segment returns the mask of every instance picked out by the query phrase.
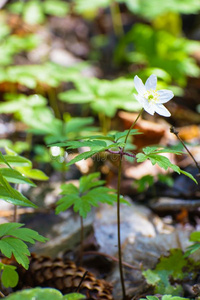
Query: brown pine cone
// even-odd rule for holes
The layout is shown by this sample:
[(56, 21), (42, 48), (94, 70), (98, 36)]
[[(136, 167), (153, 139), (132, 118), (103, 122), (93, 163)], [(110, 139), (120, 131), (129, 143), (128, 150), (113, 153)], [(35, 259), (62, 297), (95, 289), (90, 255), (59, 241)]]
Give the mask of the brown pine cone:
[[(112, 291), (112, 286), (107, 282), (103, 280), (99, 280), (95, 278), (94, 274), (88, 272), (85, 276), (86, 270), (81, 267), (77, 267), (74, 262), (70, 261), (65, 262), (61, 259), (52, 259), (49, 257), (42, 256), (38, 256), (34, 254), (31, 254), (30, 261), (29, 269), (25, 270), (22, 266), (18, 265), (17, 266), (17, 270), (20, 278), (18, 284), (17, 289), (22, 289), (28, 287), (50, 287), (55, 288), (59, 290), (64, 294), (76, 292), (79, 285), (84, 275), (85, 275), (84, 279), (78, 291), (79, 292), (87, 296), (88, 299), (95, 300), (99, 299), (104, 300), (113, 300)], [(17, 265), (12, 261), (10, 264)]]

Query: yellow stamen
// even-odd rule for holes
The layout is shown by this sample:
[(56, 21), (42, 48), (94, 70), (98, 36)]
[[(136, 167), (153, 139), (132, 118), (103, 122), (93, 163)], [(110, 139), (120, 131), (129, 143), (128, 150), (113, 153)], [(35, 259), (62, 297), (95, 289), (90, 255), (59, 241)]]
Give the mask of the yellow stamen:
[(159, 101), (159, 95), (157, 91), (158, 90), (153, 90), (151, 89), (149, 90), (144, 93), (144, 97), (149, 101), (147, 102), (151, 102), (155, 103)]

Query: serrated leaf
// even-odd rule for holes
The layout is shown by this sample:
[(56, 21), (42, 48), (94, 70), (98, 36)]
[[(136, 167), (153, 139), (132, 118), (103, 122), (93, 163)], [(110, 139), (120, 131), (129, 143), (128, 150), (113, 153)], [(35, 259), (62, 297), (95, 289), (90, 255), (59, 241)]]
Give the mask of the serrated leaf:
[(187, 172), (182, 170), (183, 169), (180, 169), (180, 173), (181, 173), (193, 180), (196, 184), (198, 184), (197, 180), (193, 177), (193, 175)]
[(84, 159), (86, 160), (87, 158), (91, 157), (95, 154), (99, 152), (100, 151), (87, 151), (78, 155), (65, 165), (68, 166), (69, 166), (75, 163)]
[(74, 208), (73, 206), (74, 211), (80, 213), (78, 214), (84, 218), (86, 218), (87, 214), (91, 211), (91, 207), (90, 203), (89, 203), (87, 198), (81, 197), (83, 198), (77, 198), (76, 202), (74, 204)]
[(33, 169), (29, 167), (17, 167), (16, 169), (21, 173), (27, 177), (32, 179), (45, 181), (46, 180), (50, 179), (49, 178), (44, 172), (38, 169)]
[(10, 169), (11, 167), (1, 152), (0, 150), (0, 161), (4, 162)]
[(80, 181), (80, 185), (79, 187), (80, 193), (83, 193), (88, 190), (97, 186), (102, 185), (106, 182), (102, 180), (96, 180), (99, 178), (100, 174), (101, 173), (97, 172), (95, 173), (94, 173), (84, 176), (81, 177)]
[(193, 253), (199, 250), (200, 248), (200, 243), (194, 243), (194, 244), (188, 247), (187, 246), (187, 251), (185, 252), (184, 257), (187, 257)]
[[(125, 137), (126, 137), (127, 134), (129, 130), (126, 130), (122, 132), (117, 132), (115, 135), (115, 141), (117, 141), (122, 138)], [(136, 129), (132, 129), (129, 134), (130, 135), (137, 135), (142, 134), (144, 133), (140, 132)]]
[(5, 187), (1, 186), (0, 187), (0, 195), (1, 199), (12, 204), (22, 206), (37, 208), (38, 207), (34, 204), (24, 196), (22, 194), (15, 190), (11, 187), (10, 186), (11, 190), (8, 191)]
[(187, 266), (188, 262), (187, 261), (183, 256), (183, 254), (181, 250), (179, 249), (172, 249), (170, 252), (170, 256), (168, 257), (162, 257), (161, 256), (160, 261), (157, 265), (155, 271), (164, 270), (168, 273), (168, 277), (170, 275), (172, 275), (174, 279), (183, 279), (185, 275), (183, 271), (183, 269)]
[(86, 139), (99, 140), (103, 140), (114, 141), (115, 139), (114, 140), (114, 135), (109, 134), (107, 135), (103, 136), (105, 135), (97, 135), (82, 137), (82, 139)]
[(181, 173), (193, 180), (196, 184), (198, 184), (196, 180), (193, 176), (193, 175), (187, 172), (182, 170), (176, 165), (171, 163), (169, 159), (166, 157), (162, 155), (160, 155), (160, 153), (164, 153), (165, 151), (166, 150), (169, 152), (177, 154), (181, 154), (181, 152), (174, 150), (166, 149), (165, 150), (163, 149), (159, 150), (155, 147), (147, 147), (142, 150), (146, 153), (145, 154), (141, 153), (136, 154), (137, 162), (143, 162), (148, 159), (151, 161), (152, 165), (154, 165), (157, 163), (159, 166), (165, 170), (166, 170), (169, 168), (170, 168), (179, 174)]
[(0, 249), (1, 251), (6, 257), (11, 258), (12, 253), (13, 254), (17, 262), (27, 269), (28, 268), (29, 260), (27, 257), (30, 253), (27, 246), (23, 241), (29, 242), (33, 244), (36, 241), (45, 242), (47, 239), (40, 235), (35, 231), (27, 228), (19, 228), (24, 225), (23, 224), (17, 223), (6, 223), (0, 225), (0, 234), (1, 238), (0, 243)]
[(17, 184), (28, 184), (35, 187), (36, 186), (32, 181), (25, 177), (26, 176), (21, 175), (21, 173), (16, 170), (8, 168), (1, 168), (0, 171), (1, 173), (8, 181), (9, 182)]
[(158, 274), (156, 273), (155, 272), (155, 271), (149, 269), (147, 270), (142, 272), (142, 273), (144, 276), (148, 284), (153, 285), (155, 285), (159, 280), (160, 282), (160, 278)]
[(15, 258), (18, 263), (22, 265), (25, 269), (28, 269), (29, 261), (28, 257), (26, 257), (30, 255), (30, 253), (26, 244), (22, 241), (18, 239), (11, 237), (7, 237), (0, 240), (0, 250), (6, 257), (11, 258), (11, 257), (13, 254)]
[(15, 266), (5, 265), (4, 264), (3, 271), (1, 277), (2, 282), (4, 286), (4, 287), (8, 288), (10, 287), (12, 288), (16, 286), (18, 282), (19, 278), (19, 276), (15, 269), (17, 268)]
[(23, 167), (23, 166), (27, 167), (31, 167), (32, 165), (31, 161), (21, 156), (15, 155), (4, 155), (4, 156), (5, 160), (1, 157), (0, 158), (0, 163), (5, 163), (5, 161), (6, 160), (11, 166), (16, 167)]
[[(48, 240), (49, 239), (45, 238), (38, 233), (38, 232), (28, 228), (19, 228), (13, 229), (13, 228), (9, 230), (8, 230), (6, 234), (17, 238), (29, 243), (33, 244), (36, 242), (34, 241), (44, 242)], [(24, 224), (17, 223), (20, 227), (24, 225)]]
[(61, 198), (56, 204), (57, 206), (55, 211), (57, 215), (58, 214), (61, 212), (64, 212), (65, 211), (75, 203), (78, 201), (79, 201), (80, 197), (78, 195), (72, 194)]
[(61, 195), (63, 194), (66, 195), (64, 194), (69, 195), (74, 194), (78, 195), (79, 194), (79, 190), (78, 189), (74, 184), (70, 183), (66, 184), (62, 184), (61, 187), (62, 190)]

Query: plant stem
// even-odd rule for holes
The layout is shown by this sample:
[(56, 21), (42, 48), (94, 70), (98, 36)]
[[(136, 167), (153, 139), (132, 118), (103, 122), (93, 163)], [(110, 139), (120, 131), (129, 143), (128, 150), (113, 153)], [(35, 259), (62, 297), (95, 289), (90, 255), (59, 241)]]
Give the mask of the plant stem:
[[(130, 132), (135, 125), (138, 120), (142, 114), (144, 110), (143, 108), (142, 108), (136, 119), (133, 123), (129, 129), (129, 130), (125, 138), (125, 142), (124, 140), (125, 146), (126, 144), (127, 140), (130, 133)], [(125, 147), (124, 145), (123, 152)]]
[(126, 299), (126, 295), (124, 279), (123, 273), (122, 260), (121, 242), (120, 222), (120, 192), (121, 182), (122, 164), (122, 154), (120, 154), (120, 158), (118, 170), (118, 177), (117, 194), (117, 228), (118, 246), (118, 252), (119, 266), (120, 278), (122, 289), (123, 298), (124, 300)]
[(51, 87), (50, 87), (48, 91), (48, 96), (50, 105), (53, 110), (55, 114), (55, 117), (61, 120), (62, 120), (61, 112), (60, 112), (58, 104), (58, 101), (56, 97), (56, 89)]
[(200, 173), (200, 167), (198, 163), (191, 152), (190, 151), (185, 144), (179, 135), (179, 133), (173, 126), (170, 128), (170, 132), (174, 134), (181, 143), (188, 153), (194, 162), (196, 166)]
[(125, 284), (124, 282), (122, 258), (121, 243), (120, 221), (120, 194), (121, 184), (122, 166), (122, 162), (124, 151), (128, 137), (132, 128), (134, 127), (139, 118), (142, 114), (144, 109), (141, 109), (141, 110), (137, 117), (129, 129), (125, 138), (124, 146), (120, 154), (120, 159), (118, 169), (118, 175), (117, 194), (117, 227), (118, 245), (118, 255), (119, 263), (120, 279), (122, 288), (123, 300), (127, 299), (126, 298)]
[(81, 228), (80, 244), (80, 265), (82, 265), (83, 252), (84, 248), (83, 246), (84, 236), (84, 229), (83, 218), (84, 217), (80, 216)]
[(114, 31), (117, 36), (122, 36), (124, 33), (122, 20), (121, 15), (119, 4), (119, 3), (115, 2), (117, 1), (112, 1), (110, 5), (111, 14), (112, 20)]
[[(17, 222), (17, 216), (18, 218), (17, 213), (17, 207), (18, 206), (14, 205), (13, 218), (13, 222)], [(15, 184), (15, 187), (14, 188), (19, 192), (21, 192), (20, 189), (21, 191), (21, 187), (20, 184)]]

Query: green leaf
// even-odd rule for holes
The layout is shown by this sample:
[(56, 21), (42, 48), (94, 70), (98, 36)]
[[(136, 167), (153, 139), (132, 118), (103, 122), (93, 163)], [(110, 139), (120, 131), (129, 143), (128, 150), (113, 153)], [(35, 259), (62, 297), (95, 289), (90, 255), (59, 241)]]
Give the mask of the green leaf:
[(43, 7), (46, 14), (54, 15), (59, 17), (63, 17), (68, 13), (69, 7), (68, 3), (62, 2), (64, 1), (56, 0), (47, 0), (43, 3)]
[(79, 190), (78, 189), (74, 184), (70, 183), (66, 184), (62, 184), (61, 187), (62, 191), (61, 194), (68, 195), (74, 194), (78, 195), (79, 194)]
[(83, 193), (88, 190), (92, 188), (96, 187), (100, 185), (102, 185), (106, 182), (102, 180), (98, 180), (99, 176), (100, 178), (100, 174), (101, 173), (97, 172), (95, 173), (94, 173), (87, 175), (81, 177), (80, 182), (80, 188), (79, 186), (80, 193)]
[(0, 163), (5, 163), (5, 159), (11, 166), (16, 167), (21, 166), (19, 167), (27, 166), (31, 167), (32, 165), (31, 161), (21, 156), (15, 155), (4, 155), (4, 159), (3, 160), (0, 156)]
[[(91, 210), (91, 206), (98, 206), (99, 202), (110, 204), (108, 205), (113, 205), (117, 200), (116, 190), (101, 186), (105, 182), (97, 179), (101, 173), (97, 172), (86, 176), (82, 176), (79, 181), (79, 189), (72, 184), (73, 183), (61, 185), (62, 192), (60, 193), (64, 196), (55, 204), (57, 205), (56, 210), (56, 214), (61, 213), (59, 212), (64, 211), (70, 207), (73, 206), (74, 211), (79, 213), (84, 219)], [(128, 202), (121, 197), (120, 196), (120, 201), (124, 203)]]
[(156, 273), (155, 272), (155, 271), (148, 269), (150, 270), (143, 271), (142, 273), (146, 279), (147, 283), (151, 285), (156, 285), (157, 282), (160, 281), (160, 276)]
[(187, 257), (193, 253), (194, 253), (200, 249), (200, 243), (194, 243), (194, 244), (188, 247), (187, 246), (187, 251), (185, 252), (184, 257)]
[(199, 242), (200, 242), (200, 231), (194, 231), (196, 232), (192, 232), (190, 236), (190, 241)]
[(4, 187), (0, 186), (0, 195), (1, 199), (6, 201), (7, 202), (11, 203), (15, 205), (30, 207), (36, 208), (38, 207), (34, 204), (24, 196), (22, 194), (15, 190), (14, 190), (11, 186), (9, 191)]
[(187, 172), (182, 170), (176, 165), (171, 163), (169, 159), (166, 157), (162, 155), (159, 154), (162, 153), (168, 152), (173, 153), (177, 155), (181, 154), (182, 152), (175, 150), (166, 148), (162, 149), (164, 148), (159, 149), (159, 148), (152, 146), (154, 147), (149, 147), (143, 148), (144, 153), (139, 153), (136, 155), (137, 161), (138, 162), (142, 162), (148, 159), (151, 161), (152, 165), (155, 165), (156, 163), (162, 168), (165, 170), (166, 170), (169, 168), (173, 169), (173, 170), (179, 174), (182, 173), (187, 176), (191, 179), (197, 184), (197, 182), (193, 175)]
[(86, 160), (87, 158), (91, 157), (95, 154), (99, 152), (100, 151), (87, 151), (78, 155), (65, 165), (68, 166), (69, 166), (75, 163), (84, 159)]
[(182, 170), (183, 169), (180, 169), (180, 173), (181, 173), (193, 180), (196, 184), (198, 184), (197, 180), (193, 177), (193, 175), (187, 172)]
[(84, 218), (86, 218), (88, 213), (91, 211), (91, 206), (89, 202), (88, 203), (88, 198), (83, 196), (83, 197), (80, 198), (80, 197), (76, 199), (76, 202), (74, 204), (74, 208), (73, 206), (74, 211), (80, 213), (78, 214)]
[(0, 234), (1, 238), (0, 243), (0, 250), (5, 256), (9, 258), (13, 255), (18, 263), (22, 265), (25, 269), (28, 269), (29, 261), (28, 257), (30, 253), (27, 246), (23, 241), (28, 242), (33, 244), (36, 241), (45, 242), (47, 239), (38, 234), (36, 231), (30, 229), (24, 228), (19, 228), (24, 225), (23, 224), (17, 223), (7, 223), (3, 224), (0, 224)]
[(38, 169), (33, 169), (29, 167), (17, 167), (16, 169), (21, 173), (27, 177), (28, 177), (35, 180), (48, 180), (49, 178), (44, 172)]
[(29, 261), (28, 257), (26, 256), (30, 255), (30, 253), (26, 244), (20, 240), (11, 237), (7, 237), (0, 240), (0, 249), (1, 251), (6, 257), (11, 258), (11, 257), (13, 254), (15, 258), (18, 263), (22, 265), (25, 269), (28, 269)]
[(85, 299), (86, 297), (85, 296), (78, 293), (69, 293), (71, 294), (64, 295), (63, 299), (68, 300), (72, 300)]
[[(126, 137), (127, 134), (129, 130), (126, 130), (122, 132), (117, 132), (115, 135), (115, 140), (116, 142), (120, 139), (124, 137)], [(129, 134), (130, 135), (137, 135), (142, 134), (144, 133), (140, 132), (136, 129), (132, 129)]]
[(78, 195), (72, 194), (61, 198), (56, 204), (57, 206), (55, 211), (57, 215), (58, 214), (61, 212), (64, 212), (65, 211), (75, 203), (79, 201), (80, 197)]
[(11, 167), (5, 158), (2, 154), (0, 150), (0, 160), (6, 164), (10, 169)]
[(28, 289), (13, 293), (5, 298), (7, 298), (9, 300), (49, 300), (49, 299), (54, 300), (61, 300), (65, 299), (61, 292), (55, 289), (51, 288), (40, 288), (36, 287), (38, 288)]
[(15, 269), (17, 268), (14, 266), (8, 265), (4, 265), (3, 268), (3, 272), (1, 278), (2, 282), (4, 286), (5, 287), (7, 288), (12, 287), (12, 288), (16, 286), (18, 282), (19, 278), (18, 274)]
[(19, 172), (17, 170), (5, 168), (1, 168), (0, 171), (3, 177), (4, 176), (8, 181), (9, 182), (17, 184), (28, 184), (35, 187), (36, 185), (30, 180), (24, 176)]
[(27, 23), (32, 25), (39, 24), (43, 23), (45, 18), (42, 5), (41, 5), (40, 1), (35, 0), (31, 0), (24, 6), (23, 13), (23, 17), (24, 19)]

